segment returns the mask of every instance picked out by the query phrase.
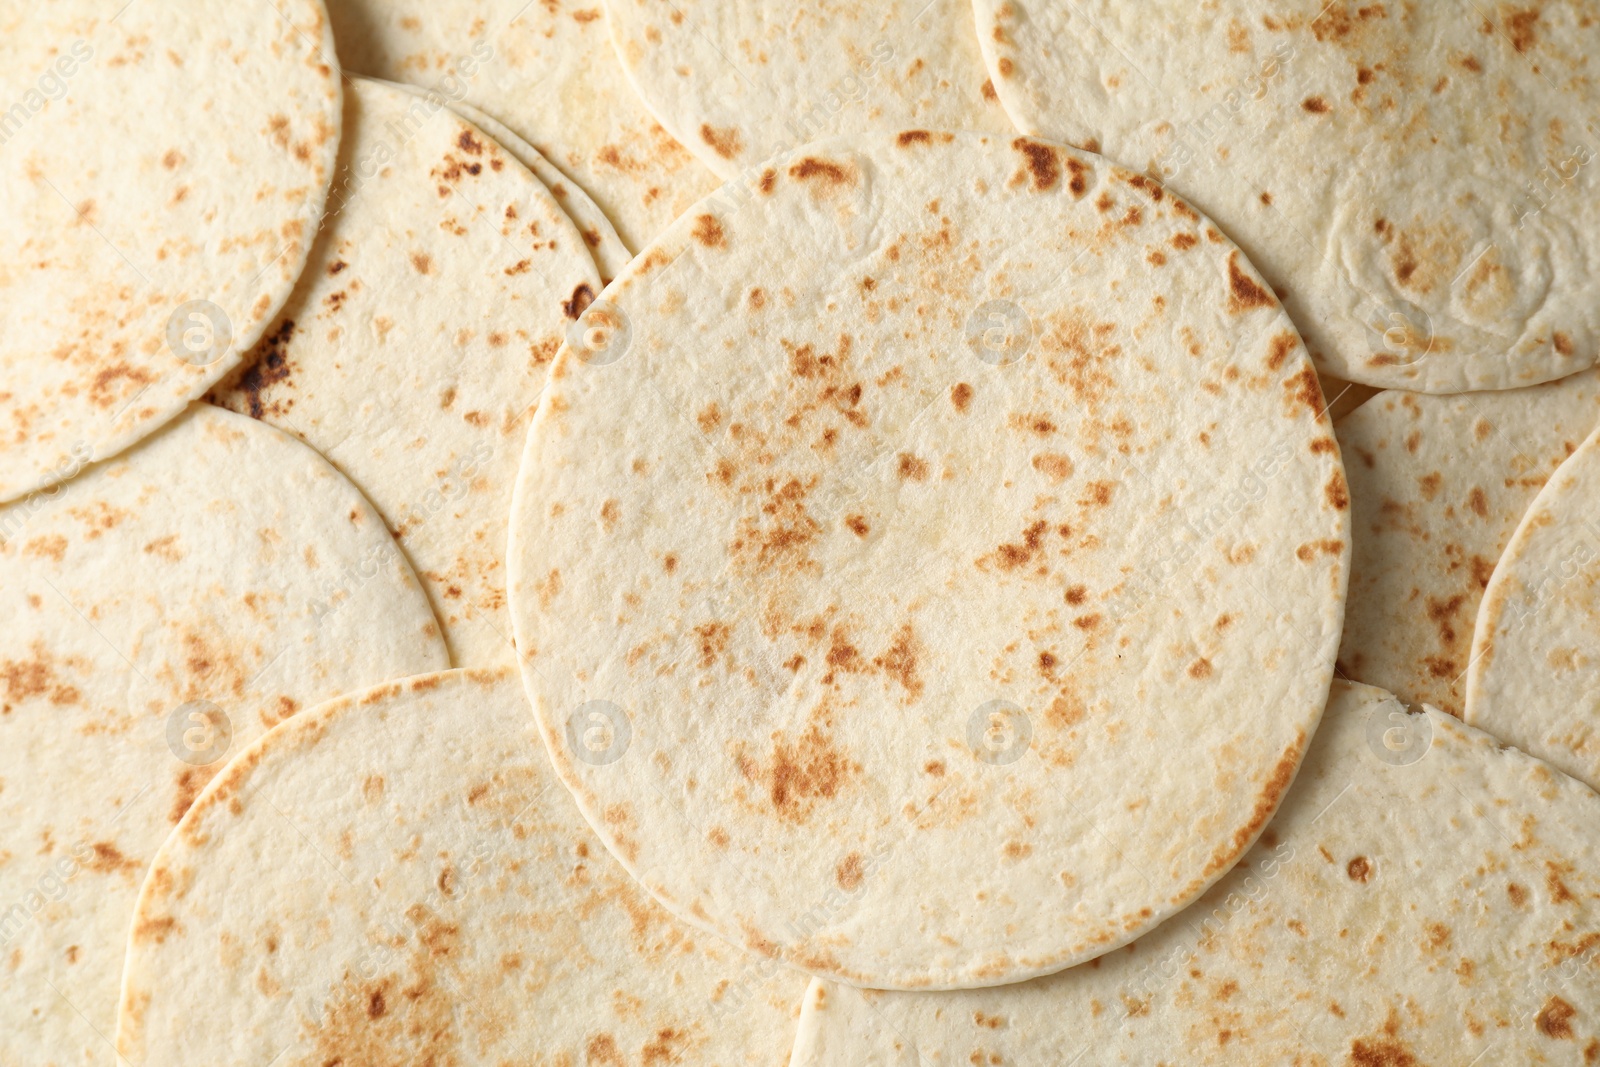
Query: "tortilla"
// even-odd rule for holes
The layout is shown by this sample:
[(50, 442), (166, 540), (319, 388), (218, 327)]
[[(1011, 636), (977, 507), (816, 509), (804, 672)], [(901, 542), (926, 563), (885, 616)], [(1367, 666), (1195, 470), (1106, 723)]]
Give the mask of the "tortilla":
[(288, 430), (319, 450), (371, 498), (413, 563), (439, 617), (456, 666), (486, 666), (514, 659), (505, 607), (503, 559), (507, 514), (527, 426), (564, 331), (600, 289), (600, 279), (586, 243), (540, 181), (481, 131), (440, 104), (381, 83), (352, 78), (346, 93), (345, 138), (334, 206), (296, 292), (248, 367), (211, 395), (214, 402)]
[(145, 870), (159, 845), (224, 759), (302, 707), (390, 677), (447, 665), (445, 647), (418, 583), (369, 503), (314, 452), (275, 429), (198, 403), (183, 416), (113, 461), (0, 510), (0, 616), (7, 620), (0, 642), (0, 899), (0, 1063), (45, 1065), (108, 1062), (128, 924)]
[(548, 768), (513, 670), (428, 674), (331, 702), (285, 723), (226, 766), (166, 843), (144, 887), (132, 932), (116, 1045), (130, 1063), (171, 1065), (432, 1063), (459, 1066), (529, 1063), (772, 1065), (790, 1048), (804, 977), (748, 958), (734, 947), (684, 927), (652, 902), (602, 849)]
[(1534, 498), (1494, 570), (1478, 611), (1466, 684), (1464, 720), (1600, 789), (1600, 659), (1593, 653), (1600, 638), (1600, 527), (1595, 520), (1595, 502), (1600, 491), (1600, 433), (1598, 429), (1558, 468)]
[(1339, 664), (1345, 676), (1385, 688), (1409, 703), (1427, 702), (1459, 717), (1463, 710), (1473, 625), (1495, 564), (1538, 490), (1600, 420), (1600, 369), (1527, 389), (1443, 397), (1387, 391), (1336, 425), (1347, 461), (1354, 532), (1352, 572)]
[(1193, 907), (1128, 948), (1080, 968), (1019, 986), (942, 995), (866, 992), (817, 982), (807, 993), (792, 1066), (909, 1064), (1334, 1064), (1365, 1065), (1574, 1064), (1600, 1050), (1600, 881), (1593, 829), (1600, 817), (1600, 798), (1580, 784), (1435, 710), (1407, 717), (1398, 701), (1379, 690), (1340, 682), (1297, 782), (1265, 835), (1244, 861)]
[(650, 116), (631, 89), (612, 51), (599, 1), (585, 7), (503, 0), (491, 4), (458, 0), (335, 0), (328, 5), (342, 62), (350, 71), (435, 89), (450, 101), (471, 103), (514, 130), (602, 208), (629, 249), (640, 248), (688, 206), (716, 188), (716, 180)]
[(580, 188), (569, 181), (535, 149), (502, 123), (464, 101), (448, 101), (435, 91), (399, 82), (383, 82), (405, 91), (435, 98), (494, 140), (545, 185), (558, 204), (582, 235), (594, 259), (603, 284), (608, 284), (632, 257), (609, 220), (589, 196)]
[[(608, 846), (675, 913), (794, 966), (857, 984), (939, 988), (1015, 981), (1090, 958), (1129, 940), (1200, 895), (1254, 840), (1292, 776), (1326, 700), (1342, 609), (1348, 536), (1345, 481), (1313, 371), (1289, 322), (1239, 252), (1186, 204), (1100, 158), (1039, 142), (913, 131), (819, 142), (695, 207), (612, 284), (558, 358), (531, 430), (513, 509), (508, 586), (525, 681), (559, 772)], [(608, 762), (576, 748), (597, 715), (628, 742)], [(1181, 736), (1182, 770), (1167, 756)]]
[(0, 394), (0, 503), (63, 480), (83, 468), (82, 456), (107, 459), (160, 428), (236, 365), (280, 309), (305, 261), (331, 178), (339, 132), (340, 89), (326, 14), (319, 0), (243, 5), (206, 0), (174, 6), (109, 0), (61, 0), (49, 3), (9, 5), (0, 17), (0, 66), (9, 82), (0, 104)]
[(658, 0), (606, 0), (611, 37), (631, 84), (662, 125), (712, 171), (725, 179), (796, 146), (829, 136), (919, 126), (1009, 134), (1014, 130), (992, 89), (973, 32), (970, 0), (831, 0), (803, 5), (767, 0), (662, 3)]
[(974, 0), (979, 38), (1001, 102), (1022, 131), (1090, 147), (1166, 183), (1190, 199), (1243, 247), (1277, 291), (1323, 372), (1375, 386), (1441, 393), (1529, 386), (1591, 367), (1600, 351), (1600, 276), (1589, 267), (1600, 253), (1600, 206), (1593, 164), (1600, 89), (1590, 57), (1600, 55), (1600, 22), (1589, 0), (1557, 0), (1521, 5), (1382, 4), (1356, 0), (1235, 0), (1219, 5), (1177, 0), (1133, 6), (1113, 0)]

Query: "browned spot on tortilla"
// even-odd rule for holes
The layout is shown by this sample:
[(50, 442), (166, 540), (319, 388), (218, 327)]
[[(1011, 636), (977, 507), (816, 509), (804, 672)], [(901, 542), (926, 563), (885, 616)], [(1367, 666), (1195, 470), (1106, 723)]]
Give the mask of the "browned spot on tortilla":
[(969, 407), (973, 393), (972, 387), (967, 383), (962, 382), (952, 387), (950, 393), (951, 402), (958, 412), (965, 413)]
[(1486, 495), (1480, 487), (1474, 487), (1468, 495), (1468, 507), (1476, 514), (1481, 517), (1487, 517), (1488, 507)]
[(1344, 510), (1349, 507), (1350, 499), (1343, 471), (1335, 470), (1324, 488), (1326, 498), (1331, 506), (1338, 510)]
[(1314, 439), (1309, 446), (1311, 452), (1315, 454), (1332, 454), (1338, 451), (1338, 447), (1337, 442), (1331, 437)]
[(850, 892), (860, 885), (864, 875), (862, 859), (859, 853), (852, 852), (836, 867), (836, 879), (839, 887)]
[(900, 453), (897, 458), (897, 473), (901, 479), (920, 482), (927, 479), (929, 472), (929, 466), (927, 462), (910, 453)]
[(1342, 541), (1335, 539), (1326, 539), (1302, 544), (1296, 550), (1296, 557), (1304, 562), (1310, 562), (1320, 553), (1336, 555), (1342, 551), (1344, 546)]
[(864, 516), (857, 514), (846, 517), (846, 526), (858, 537), (865, 538), (870, 531), (870, 527)]
[(424, 275), (430, 274), (432, 270), (432, 262), (431, 257), (424, 253), (419, 252), (411, 253), (410, 261), (415, 269), (420, 273)]
[(1230, 295), (1226, 310), (1232, 315), (1259, 308), (1273, 307), (1276, 302), (1272, 294), (1249, 277), (1240, 267), (1238, 251), (1234, 251), (1229, 254), (1228, 266)]
[(1351, 1067), (1425, 1067), (1404, 1044), (1391, 1038), (1359, 1038), (1352, 1041), (1349, 1063)]
[(1576, 1013), (1576, 1009), (1561, 997), (1552, 995), (1547, 1001), (1536, 1018), (1536, 1026), (1540, 1033), (1557, 1040), (1570, 1040), (1575, 1036), (1570, 1022)]
[(568, 300), (562, 303), (563, 311), (567, 318), (576, 321), (590, 305), (595, 297), (592, 287), (587, 283), (582, 283), (577, 286)]
[(1087, 599), (1087, 590), (1085, 586), (1081, 585), (1076, 585), (1068, 587), (1065, 591), (1064, 598), (1066, 603), (1073, 605), (1080, 605)]
[(193, 803), (196, 797), (220, 766), (211, 767), (189, 767), (178, 773), (175, 779), (176, 791), (168, 814), (169, 822), (173, 825), (177, 825)]
[(1267, 362), (1269, 370), (1276, 371), (1280, 369), (1289, 356), (1299, 344), (1299, 338), (1293, 333), (1285, 331), (1276, 335), (1271, 342)]
[(998, 102), (998, 96), (991, 79), (986, 79), (980, 89), (983, 98), (991, 102)]
[(1505, 19), (1505, 31), (1517, 52), (1524, 53), (1538, 43), (1534, 27), (1541, 14), (1536, 7), (1508, 14)]
[(1075, 468), (1069, 457), (1056, 453), (1040, 453), (1032, 457), (1031, 464), (1034, 469), (1044, 474), (1054, 482), (1060, 482), (1071, 476)]
[(701, 139), (721, 157), (725, 159), (734, 159), (742, 149), (742, 139), (737, 129), (733, 127), (716, 128), (708, 124), (702, 124), (699, 131)]
[(86, 868), (102, 873), (108, 873), (118, 871), (136, 871), (142, 869), (143, 864), (122, 854), (113, 844), (106, 842), (96, 842), (91, 847), (91, 856), (85, 862)]
[(900, 132), (897, 136), (896, 143), (901, 147), (907, 147), (914, 144), (927, 144), (931, 142), (931, 134), (925, 130), (909, 130)]
[(726, 247), (726, 239), (722, 225), (715, 217), (709, 214), (701, 214), (697, 218), (692, 231), (693, 237), (700, 243), (708, 247), (719, 248)]
[(751, 288), (748, 299), (749, 306), (753, 309), (758, 310), (764, 306), (766, 301), (766, 296), (764, 290), (759, 287)]
[(992, 553), (983, 557), (979, 561), (980, 568), (993, 561), (1003, 570), (1011, 571), (1027, 565), (1042, 549), (1043, 539), (1049, 524), (1042, 520), (1034, 523), (1025, 529), (1020, 543), (1003, 543)]
[(919, 663), (924, 650), (912, 626), (908, 622), (898, 630), (890, 647), (883, 655), (875, 658), (874, 663), (903, 688), (913, 702), (921, 697), (924, 685), (919, 673)]
[(853, 185), (856, 179), (853, 170), (833, 161), (809, 155), (789, 168), (790, 175), (801, 180), (816, 180), (831, 186)]
[(1372, 866), (1369, 860), (1363, 856), (1357, 856), (1350, 860), (1346, 867), (1346, 873), (1350, 880), (1364, 884), (1369, 881), (1372, 871)]
[(774, 732), (772, 753), (764, 769), (747, 756), (740, 754), (738, 760), (740, 772), (748, 781), (765, 783), (767, 796), (776, 815), (784, 821), (799, 824), (807, 822), (817, 799), (831, 800), (838, 796), (852, 774), (861, 768), (837, 749), (816, 723), (812, 723), (797, 740), (791, 741), (781, 732)]
[(723, 417), (719, 406), (716, 401), (713, 401), (700, 411), (696, 418), (697, 423), (702, 433), (709, 433), (720, 425)]
[(699, 667), (707, 670), (715, 664), (719, 656), (726, 651), (731, 637), (731, 627), (725, 623), (713, 621), (696, 627), (694, 631), (700, 640), (699, 650), (700, 654)]
[(1327, 102), (1319, 96), (1306, 97), (1301, 106), (1305, 111), (1316, 114), (1325, 114), (1331, 110)]
[(1572, 870), (1571, 865), (1558, 866), (1555, 862), (1546, 861), (1547, 873), (1546, 880), (1547, 888), (1553, 903), (1569, 903), (1576, 902), (1577, 898), (1565, 884), (1561, 875)]
[(1555, 331), (1552, 335), (1553, 345), (1558, 354), (1565, 356), (1572, 356), (1575, 352), (1575, 347), (1570, 337), (1561, 331)]
[(1528, 898), (1528, 893), (1526, 889), (1517, 883), (1509, 883), (1507, 887), (1507, 891), (1512, 903), (1516, 907), (1521, 908), (1526, 902)]
[(764, 171), (759, 181), (759, 189), (764, 194), (771, 194), (775, 187), (777, 175), (775, 170), (769, 168)]
[(1012, 142), (1012, 147), (1023, 154), (1028, 171), (1031, 175), (1033, 190), (1044, 191), (1054, 187), (1060, 178), (1061, 172), (1060, 162), (1057, 152), (1053, 147), (1024, 138), (1018, 138)]
[(132, 939), (137, 943), (153, 941), (158, 944), (163, 943), (167, 937), (178, 929), (177, 919), (169, 916), (156, 917), (149, 916), (139, 919), (132, 932)]
[(1215, 671), (1210, 661), (1202, 657), (1195, 660), (1189, 665), (1187, 672), (1190, 677), (1197, 679), (1209, 678)]
[(1198, 244), (1198, 240), (1194, 235), (1187, 233), (1178, 233), (1173, 236), (1170, 243), (1177, 249), (1181, 251), (1190, 249), (1194, 247)]

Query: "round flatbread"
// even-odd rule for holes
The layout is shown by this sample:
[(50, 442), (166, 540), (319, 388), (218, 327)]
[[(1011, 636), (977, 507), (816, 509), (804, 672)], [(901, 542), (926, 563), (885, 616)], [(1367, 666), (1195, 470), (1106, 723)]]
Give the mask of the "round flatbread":
[(600, 206), (630, 249), (641, 247), (688, 206), (714, 189), (717, 180), (657, 123), (636, 97), (612, 51), (600, 0), (585, 5), (498, 0), (334, 0), (329, 6), (341, 59), (348, 70), (434, 89), (451, 101), (472, 103), (514, 130)]
[(126, 937), (143, 874), (163, 839), (225, 759), (304, 706), (399, 675), (447, 666), (446, 652), (424, 594), (376, 512), (348, 482), (307, 447), (274, 429), (207, 405), (199, 405), (117, 459), (96, 466), (71, 482), (0, 509), (0, 756), (0, 950), (0, 1063), (65, 1065), (108, 1062)]
[(1533, 499), (1494, 570), (1478, 610), (1466, 686), (1464, 720), (1600, 789), (1600, 658), (1594, 651), (1600, 644), (1600, 524), (1595, 520), (1600, 493), (1600, 433), (1598, 429), (1559, 467)]
[(1474, 621), (1497, 560), (1532, 500), (1554, 470), (1576, 450), (1600, 419), (1600, 370), (1591, 370), (1551, 383), (1525, 389), (1441, 397), (1386, 391), (1337, 424), (1337, 435), (1347, 460), (1354, 539), (1349, 597), (1338, 664), (1347, 677), (1382, 686), (1409, 703), (1427, 702), (1458, 717), (1463, 711)]
[(1356, 1067), (1419, 1067), (1424, 1064), (1576, 1064), (1600, 1050), (1600, 856), (1594, 838), (1600, 798), (1580, 784), (1433, 709), (1411, 716), (1386, 692), (1340, 682), (1297, 781), (1259, 845), (1199, 902), (1125, 950), (1055, 976), (1016, 986), (943, 995), (867, 992), (816, 982), (807, 995), (792, 1066), (931, 1064), (1338, 1064)]
[(608, 284), (632, 257), (609, 220), (589, 196), (560, 172), (534, 148), (502, 123), (464, 101), (450, 101), (434, 90), (398, 82), (383, 82), (409, 92), (434, 98), (488, 135), (543, 183), (582, 235), (596, 263), (603, 284)]
[(1347, 553), (1346, 486), (1313, 371), (1288, 320), (1239, 252), (1186, 204), (1100, 158), (1039, 142), (910, 130), (821, 143), (783, 158), (698, 206), (639, 257), (585, 316), (582, 336), (559, 356), (531, 432), (512, 517), (510, 594), (524, 676), (560, 773), (605, 841), (670, 909), (797, 967), (862, 985), (948, 987), (1012, 982), (1090, 958), (1130, 939), (1193, 899), (1249, 846), (1292, 776), (1327, 696), (1342, 607)]
[(0, 109), (0, 420), (0, 503), (81, 471), (83, 455), (107, 459), (159, 428), (238, 364), (282, 306), (305, 262), (332, 178), (339, 133), (340, 89), (326, 14), (320, 0), (244, 5), (207, 0), (176, 4), (129, 4), (122, 0), (65, 0), (8, 6), (0, 16), (0, 64), (8, 83)]
[(287, 1067), (406, 1062), (493, 1067), (509, 1063), (773, 1065), (786, 1057), (806, 979), (683, 926), (652, 902), (602, 848), (551, 773), (513, 670), (429, 674), (330, 702), (283, 725), (226, 767), (163, 847), (142, 893), (132, 932), (116, 1048), (128, 1062), (157, 1064), (277, 1063)]
[(1114, 0), (974, 0), (979, 38), (1001, 102), (1022, 131), (1094, 148), (1165, 183), (1194, 202), (1240, 243), (1279, 293), (1321, 369), (1348, 381), (1436, 393), (1511, 388), (1550, 380), (1593, 366), (1600, 351), (1600, 276), (1589, 267), (1600, 254), (1600, 197), (1596, 197), (1594, 121), (1600, 93), (1591, 58), (1600, 53), (1600, 19), (1591, 0), (1557, 0), (1536, 5), (1381, 4), (1355, 0), (1227, 0), (1219, 5), (1177, 0), (1131, 6)]
[(991, 86), (973, 32), (970, 0), (829, 0), (801, 5), (773, 0), (677, 0), (605, 0), (613, 43), (634, 88), (665, 128), (714, 172), (725, 178), (796, 146), (829, 136), (915, 126), (1009, 134), (1014, 131)]
[(487, 666), (514, 658), (505, 606), (504, 546), (508, 511), (523, 439), (562, 335), (600, 289), (600, 278), (585, 241), (537, 178), (480, 130), (436, 101), (381, 83), (352, 78), (346, 90), (345, 137), (333, 208), (290, 302), (247, 368), (210, 396), (215, 402), (289, 430), (320, 451), (372, 499), (422, 578), (457, 666)]

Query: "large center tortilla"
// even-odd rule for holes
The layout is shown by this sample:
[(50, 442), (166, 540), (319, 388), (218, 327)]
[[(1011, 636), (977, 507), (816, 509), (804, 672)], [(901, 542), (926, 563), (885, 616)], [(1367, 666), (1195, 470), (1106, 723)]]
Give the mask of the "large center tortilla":
[(805, 979), (680, 924), (652, 902), (602, 849), (550, 772), (513, 671), (431, 673), (339, 699), (302, 714), (226, 766), (164, 846), (145, 884), (132, 932), (116, 1043), (125, 1063), (166, 1065), (265, 1064), (293, 1067), (414, 1063), (454, 1067), (500, 1067), (507, 1064), (771, 1067), (787, 1053)]
[(1379, 387), (1443, 393), (1532, 385), (1588, 368), (1600, 352), (1600, 277), (1592, 269), (1600, 223), (1595, 174), (1597, 84), (1593, 57), (1600, 52), (1600, 11), (1591, 0), (1547, 0), (1522, 4), (1386, 3), (1363, 0), (1173, 0), (1135, 5), (1108, 0), (975, 0), (978, 33), (1000, 100), (1022, 131), (1095, 148), (1188, 196), (1239, 241), (1281, 295), (1323, 371)]
[(333, 173), (340, 123), (340, 88), (327, 15), (320, 0), (244, 5), (218, 0), (193, 0), (180, 4), (130, 4), (120, 0), (61, 0), (7, 5), (0, 19), (0, 283), (0, 503), (78, 473), (85, 455), (105, 460), (161, 427), (236, 365), (280, 309), (306, 260)]
[(585, 316), (583, 336), (559, 357), (531, 433), (513, 514), (509, 591), (526, 680), (560, 773), (610, 847), (671, 909), (791, 964), (853, 983), (934, 988), (1015, 981), (1095, 956), (1136, 935), (1202, 892), (1253, 840), (1293, 774), (1325, 700), (1340, 625), (1347, 552), (1346, 484), (1312, 369), (1288, 320), (1242, 255), (1191, 208), (1144, 178), (1051, 144), (915, 131), (825, 142), (787, 157), (697, 206), (636, 261)]

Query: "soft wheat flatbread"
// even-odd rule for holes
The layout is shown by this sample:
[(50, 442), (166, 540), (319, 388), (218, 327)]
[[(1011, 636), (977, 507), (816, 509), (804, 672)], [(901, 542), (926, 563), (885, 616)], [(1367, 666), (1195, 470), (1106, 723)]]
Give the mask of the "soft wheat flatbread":
[(239, 362), (283, 304), (306, 259), (332, 176), (339, 133), (339, 86), (327, 16), (319, 0), (245, 5), (208, 0), (172, 5), (111, 0), (7, 4), (0, 27), (0, 312), (0, 503), (72, 476), (83, 468), (82, 456), (107, 459), (167, 423)]
[(1600, 522), (1596, 518), (1596, 501), (1600, 499), (1600, 433), (1598, 429), (1556, 470), (1534, 498), (1495, 567), (1478, 610), (1466, 686), (1464, 720), (1600, 789), (1600, 625)]
[(979, 38), (1001, 102), (1022, 131), (1095, 148), (1188, 196), (1245, 249), (1283, 299), (1321, 370), (1354, 382), (1438, 393), (1520, 387), (1592, 367), (1600, 350), (1600, 275), (1589, 267), (1600, 253), (1600, 208), (1595, 171), (1600, 9), (1590, 0), (1549, 0), (1536, 4), (1400, 4), (1345, 0), (1120, 3), (1115, 0), (974, 0)]
[(665, 128), (712, 170), (724, 178), (801, 144), (834, 135), (919, 126), (1010, 134), (1012, 127), (990, 84), (972, 27), (970, 0), (824, 0), (799, 5), (771, 0), (674, 0), (606, 0), (612, 40), (632, 85)]
[(1249, 846), (1290, 781), (1325, 701), (1341, 617), (1347, 552), (1346, 485), (1313, 371), (1288, 320), (1241, 254), (1188, 205), (1106, 160), (1041, 142), (910, 131), (823, 142), (776, 161), (695, 208), (614, 281), (557, 361), (531, 432), (513, 510), (509, 590), (525, 680), (559, 772), (609, 846), (669, 909), (790, 964), (857, 984), (932, 987), (996, 984), (1047, 972), (1113, 949), (1191, 901)]
[(484, 110), (527, 141), (600, 206), (630, 249), (640, 248), (689, 205), (715, 188), (716, 179), (660, 126), (637, 99), (612, 51), (600, 0), (584, 5), (561, 2), (446, 0), (334, 0), (329, 5), (341, 59), (350, 71), (431, 88)]
[(0, 872), (0, 1063), (64, 1066), (108, 1062), (126, 934), (142, 878), (159, 845), (224, 759), (306, 705), (392, 677), (447, 665), (446, 652), (424, 594), (376, 512), (349, 483), (311, 450), (277, 430), (207, 405), (200, 404), (120, 457), (93, 467), (73, 481), (0, 510)]
[(422, 578), (457, 666), (487, 666), (513, 657), (505, 606), (504, 545), (509, 503), (528, 423), (565, 330), (600, 289), (600, 277), (584, 239), (538, 180), (488, 136), (441, 104), (382, 83), (351, 78), (346, 91), (345, 139), (332, 210), (299, 286), (250, 366), (211, 395), (216, 402), (294, 433), (320, 451), (372, 499)]
[(1458, 717), (1463, 710), (1474, 620), (1494, 566), (1531, 501), (1553, 471), (1580, 445), (1600, 419), (1600, 371), (1588, 371), (1551, 383), (1525, 389), (1441, 397), (1386, 391), (1337, 424), (1337, 435), (1347, 459), (1354, 541), (1349, 596), (1339, 662), (1346, 677), (1384, 687), (1409, 703), (1428, 702)]
[(117, 1039), (119, 1053), (133, 1064), (312, 1067), (334, 1064), (425, 1063), (493, 1067), (511, 1063), (750, 1067), (779, 1064), (790, 1048), (804, 976), (764, 966), (732, 946), (683, 926), (655, 904), (604, 851), (551, 773), (513, 671), (430, 673), (304, 712), (226, 766), (163, 847), (142, 893), (132, 933)]
[(866, 992), (817, 982), (807, 994), (792, 1067), (940, 1064), (1246, 1065), (1333, 1064), (1367, 1067), (1490, 1064), (1549, 1065), (1591, 1062), (1600, 1050), (1600, 861), (1594, 837), (1600, 799), (1587, 787), (1435, 710), (1410, 715), (1386, 692), (1340, 682), (1298, 780), (1265, 835), (1243, 862), (1196, 904), (1129, 947), (1086, 966), (1023, 985), (945, 995)]
[(502, 123), (463, 100), (453, 100), (434, 90), (399, 82), (388, 83), (410, 92), (436, 98), (494, 140), (544, 184), (583, 236), (595, 261), (603, 283), (608, 284), (632, 257), (610, 221), (587, 194), (558, 170), (536, 149)]

